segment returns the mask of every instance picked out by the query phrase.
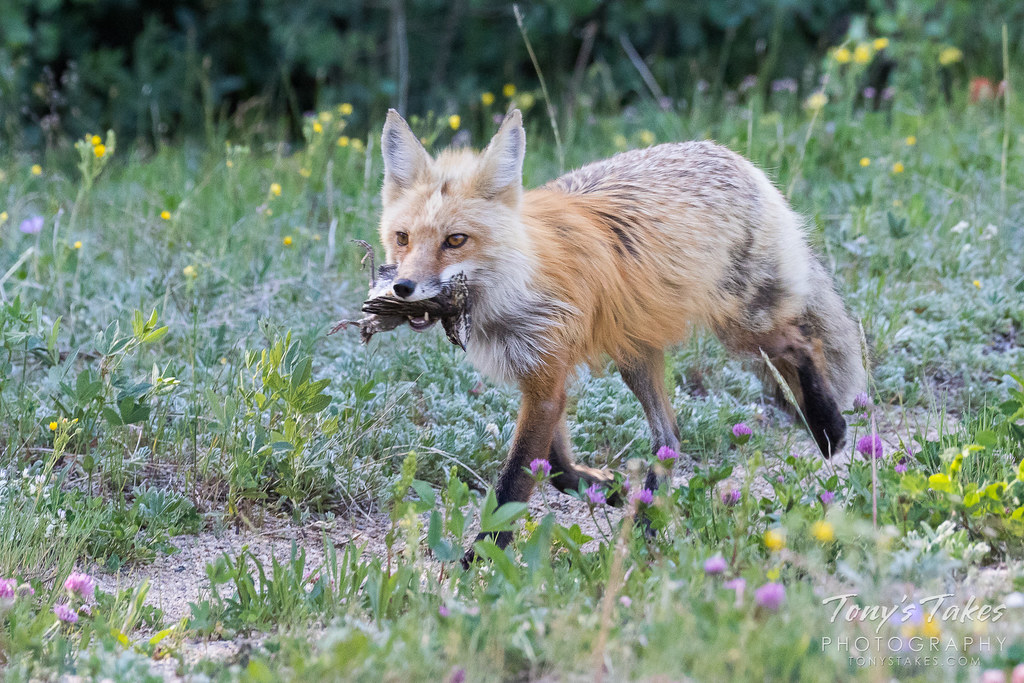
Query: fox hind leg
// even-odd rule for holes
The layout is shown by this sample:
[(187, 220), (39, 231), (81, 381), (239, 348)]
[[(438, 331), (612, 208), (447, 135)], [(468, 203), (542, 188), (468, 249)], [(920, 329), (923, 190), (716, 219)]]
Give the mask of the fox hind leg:
[[(559, 491), (566, 493), (579, 490), (580, 482), (603, 485), (611, 482), (613, 478), (611, 473), (575, 463), (572, 454), (572, 449), (564, 413), (561, 420), (556, 428), (552, 441), (549, 454), (549, 461), (552, 467), (552, 483)], [(621, 505), (622, 501), (618, 493), (610, 493), (607, 497), (608, 504), (615, 506)]]
[[(618, 361), (620, 375), (641, 404), (650, 427), (652, 452), (656, 454), (662, 447), (667, 447), (674, 451), (678, 452), (680, 445), (680, 435), (674, 411), (667, 393), (664, 374), (665, 362), (663, 349), (648, 347), (644, 347), (628, 358)], [(653, 467), (648, 472), (644, 487), (655, 492), (666, 477), (659, 477)]]

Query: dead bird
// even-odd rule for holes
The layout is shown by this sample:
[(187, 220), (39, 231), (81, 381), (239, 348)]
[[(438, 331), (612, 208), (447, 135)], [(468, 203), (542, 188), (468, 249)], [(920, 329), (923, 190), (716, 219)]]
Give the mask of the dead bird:
[(371, 275), (368, 297), (361, 306), (361, 311), (367, 315), (357, 321), (341, 320), (328, 334), (333, 334), (352, 325), (358, 326), (363, 344), (368, 343), (375, 334), (392, 330), (406, 323), (417, 332), (425, 331), (440, 321), (450, 342), (465, 350), (469, 339), (471, 326), (469, 290), (464, 275), (457, 276), (446, 282), (437, 295), (427, 299), (409, 301), (395, 296), (393, 286), (397, 268), (396, 264), (383, 264), (375, 272), (373, 247), (363, 240), (354, 240), (367, 250), (362, 262), (369, 260)]

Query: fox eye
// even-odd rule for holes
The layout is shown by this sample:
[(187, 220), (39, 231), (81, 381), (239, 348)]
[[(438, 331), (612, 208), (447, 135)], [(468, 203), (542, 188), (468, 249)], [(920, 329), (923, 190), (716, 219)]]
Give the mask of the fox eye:
[(396, 232), (396, 241), (399, 246), (407, 246), (409, 242), (409, 238), (407, 233), (403, 232)]
[(468, 239), (467, 235), (459, 233), (450, 235), (445, 239), (444, 246), (450, 248), (457, 248), (462, 246)]

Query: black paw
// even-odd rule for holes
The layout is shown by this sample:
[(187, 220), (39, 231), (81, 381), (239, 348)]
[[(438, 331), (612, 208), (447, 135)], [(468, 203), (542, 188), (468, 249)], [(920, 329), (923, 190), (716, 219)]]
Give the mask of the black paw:
[(460, 561), (463, 570), (467, 570), (478, 560), (478, 556), (476, 555), (475, 551), (471, 546), (464, 554)]

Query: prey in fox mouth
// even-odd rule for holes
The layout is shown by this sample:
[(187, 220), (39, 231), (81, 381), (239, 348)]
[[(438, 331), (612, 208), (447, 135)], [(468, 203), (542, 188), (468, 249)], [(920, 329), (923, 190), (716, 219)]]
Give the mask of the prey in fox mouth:
[[(437, 294), (429, 298), (413, 299), (402, 297), (403, 292), (407, 297), (413, 292), (401, 281), (395, 281), (397, 266), (393, 264), (383, 264), (371, 279), (368, 297), (363, 303), (361, 309), (365, 316), (357, 321), (343, 320), (328, 333), (332, 334), (351, 325), (359, 326), (362, 342), (367, 343), (377, 333), (393, 330), (406, 323), (417, 332), (424, 332), (440, 321), (450, 342), (464, 349), (469, 337), (471, 323), (469, 313), (470, 298), (465, 276), (459, 273), (441, 284)], [(367, 251), (366, 259), (370, 261), (371, 273), (374, 269), (373, 248), (366, 242), (358, 241)]]

